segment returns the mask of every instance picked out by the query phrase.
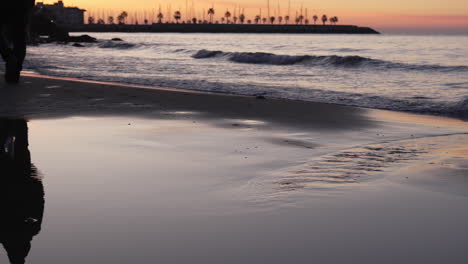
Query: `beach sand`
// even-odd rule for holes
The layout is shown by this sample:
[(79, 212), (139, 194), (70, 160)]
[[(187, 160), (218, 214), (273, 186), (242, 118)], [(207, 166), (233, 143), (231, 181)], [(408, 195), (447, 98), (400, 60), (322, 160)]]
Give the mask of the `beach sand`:
[[(34, 238), (28, 260), (32, 263), (376, 263), (466, 263), (468, 238), (468, 126), (466, 122), (447, 118), (298, 101), (217, 94), (80, 81), (30, 75), (15, 87), (0, 82), (0, 114), (4, 117), (26, 118), (29, 122), (29, 137), (32, 160), (43, 178), (46, 208), (41, 233)], [(6, 255), (0, 251), (0, 263), (6, 262)]]

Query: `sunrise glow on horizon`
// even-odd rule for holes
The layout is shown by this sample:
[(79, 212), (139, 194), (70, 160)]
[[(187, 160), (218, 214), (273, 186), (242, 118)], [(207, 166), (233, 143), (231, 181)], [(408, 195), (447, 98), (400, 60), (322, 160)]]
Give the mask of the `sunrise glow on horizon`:
[[(280, 1), (270, 0), (270, 15), (288, 15), (292, 17), (302, 9), (304, 13), (307, 8), (309, 18), (315, 14), (319, 15), (326, 14), (340, 17), (340, 24), (350, 24), (373, 27), (386, 31), (411, 31), (430, 32), (431, 30), (450, 33), (454, 32), (463, 33), (468, 33), (468, 5), (465, 0), (429, 0), (425, 1), (419, 0), (409, 2), (404, 0), (382, 1), (363, 0), (359, 1), (336, 0), (320, 1), (307, 1), (291, 0), (289, 9), (289, 1)], [(240, 0), (236, 1), (226, 0), (219, 1), (189, 0), (162, 1), (138, 0), (63, 0), (66, 6), (76, 6), (88, 10), (87, 14), (116, 13), (120, 11), (157, 13), (160, 6), (163, 13), (167, 14), (170, 6), (170, 11), (180, 10), (183, 16), (188, 12), (200, 18), (205, 14), (206, 10), (213, 5), (217, 12), (215, 17), (219, 18), (227, 10), (231, 11), (243, 9), (246, 16), (252, 18), (260, 13), (260, 8), (265, 16), (267, 12), (267, 0)], [(48, 4), (56, 2), (56, 0), (44, 0)]]

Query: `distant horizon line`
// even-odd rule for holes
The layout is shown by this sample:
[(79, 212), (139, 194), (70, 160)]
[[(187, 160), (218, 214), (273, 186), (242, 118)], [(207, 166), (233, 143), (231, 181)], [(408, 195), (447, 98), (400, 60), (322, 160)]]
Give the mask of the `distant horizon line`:
[[(384, 33), (437, 34), (468, 34), (468, 15), (460, 14), (446, 15), (448, 14), (404, 14), (380, 13), (342, 14), (336, 11), (337, 14), (330, 13), (329, 17), (337, 16), (339, 19), (338, 24), (356, 25), (370, 27), (374, 28)], [(272, 3), (272, 10), (271, 14), (276, 18), (274, 24), (278, 24), (278, 17), (282, 14), (283, 19), (289, 12), (290, 20), (290, 24), (297, 24), (295, 21), (298, 16), (303, 16), (303, 20), (298, 24), (302, 24), (308, 20), (309, 24), (314, 24), (312, 17), (315, 13), (319, 16), (317, 24), (321, 23), (320, 19), (322, 15), (317, 12), (309, 12), (308, 8), (301, 8), (296, 11), (296, 8), (283, 7), (278, 9)], [(167, 4), (165, 9), (162, 4), (160, 11), (164, 14), (165, 20), (169, 17), (169, 22), (173, 21), (174, 10), (181, 11), (181, 19), (188, 21), (193, 16), (200, 20), (208, 20), (209, 16), (207, 13), (208, 5), (204, 5), (203, 12), (198, 12), (194, 6), (188, 6), (185, 8), (173, 9), (167, 7), (171, 4)], [(153, 8), (140, 8), (128, 9), (129, 15), (135, 17), (134, 21), (129, 22), (134, 24), (136, 20), (143, 22), (146, 18), (151, 23), (156, 23), (159, 11), (158, 4)], [(104, 19), (106, 23), (109, 16), (114, 16), (115, 21), (118, 14), (127, 8), (116, 8), (112, 7), (104, 8), (86, 8), (85, 17), (91, 16)], [(249, 17), (253, 25), (254, 23), (256, 14), (253, 8), (242, 8), (239, 4), (234, 8), (224, 8), (231, 13), (231, 20), (234, 16), (238, 16), (242, 13)], [(213, 15), (212, 20), (218, 20), (219, 23), (223, 23), (220, 19), (225, 19), (225, 9), (221, 8), (222, 11), (218, 11)], [(262, 14), (262, 19), (266, 18), (269, 25), (269, 18), (266, 14)], [(36, 1), (39, 2), (58, 2), (58, 0), (51, 0), (49, 1)], [(64, 2), (73, 3), (73, 1), (64, 0)], [(259, 21), (260, 25), (266, 22)], [(398, 18), (396, 19), (386, 19), (384, 18)], [(73, 8), (78, 6), (73, 4)], [(323, 12), (327, 14), (330, 12)]]

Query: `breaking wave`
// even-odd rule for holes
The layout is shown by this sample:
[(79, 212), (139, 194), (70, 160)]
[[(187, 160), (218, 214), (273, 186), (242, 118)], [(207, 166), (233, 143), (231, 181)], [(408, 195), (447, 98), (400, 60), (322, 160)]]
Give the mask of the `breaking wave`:
[(467, 119), (468, 117), (468, 99), (465, 99), (455, 104), (447, 111), (449, 115), (460, 117), (464, 119)]
[(104, 41), (100, 41), (97, 45), (98, 48), (107, 49), (131, 50), (134, 49), (150, 49), (157, 48), (162, 45), (155, 43), (150, 43), (152, 44), (144, 43), (133, 43), (122, 41), (118, 41), (106, 40)]
[(99, 48), (112, 49), (131, 49), (137, 47), (137, 45), (135, 44), (130, 43), (126, 42), (107, 41), (106, 41), (99, 43), (98, 46)]
[(191, 56), (196, 59), (220, 58), (224, 58), (232, 62), (254, 64), (277, 65), (291, 65), (320, 66), (347, 67), (368, 67), (385, 70), (390, 69), (411, 70), (432, 71), (432, 70), (445, 72), (460, 71), (468, 71), (468, 66), (453, 66), (431, 65), (420, 65), (400, 63), (368, 58), (359, 56), (339, 56), (335, 55), (325, 56), (303, 55), (296, 56), (288, 55), (279, 55), (271, 53), (257, 52), (233, 52), (213, 51), (202, 49)]
[[(292, 46), (286, 40), (280, 40), (273, 46), (262, 44), (263, 35), (257, 38), (258, 44), (238, 42), (238, 36), (214, 36), (196, 35), (207, 41), (192, 43), (185, 40), (192, 38), (184, 35), (120, 34), (98, 34), (98, 43), (84, 43), (82, 48), (75, 48), (70, 45), (46, 44), (29, 48), (28, 56), (24, 66), (26, 70), (46, 75), (162, 87), (167, 87), (252, 96), (262, 95), (267, 98), (279, 98), (401, 111), (457, 117), (468, 121), (468, 65), (463, 59), (467, 49), (460, 47), (455, 49), (433, 46), (419, 52), (417, 48), (421, 45), (419, 38), (412, 38), (415, 44), (388, 49), (364, 49), (375, 40), (362, 39), (366, 45), (350, 44), (343, 48), (341, 44), (319, 45), (311, 44), (305, 39)], [(120, 36), (124, 41), (111, 41), (110, 37)], [(250, 50), (254, 52), (234, 52)], [(0, 74), (3, 68), (0, 61)], [(400, 39), (392, 37), (395, 41)]]

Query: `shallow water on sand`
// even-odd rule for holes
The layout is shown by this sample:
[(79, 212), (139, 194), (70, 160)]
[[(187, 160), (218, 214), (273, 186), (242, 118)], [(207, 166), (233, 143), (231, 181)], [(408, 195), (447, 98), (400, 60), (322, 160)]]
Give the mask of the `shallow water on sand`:
[[(45, 191), (45, 207), (41, 232), (34, 237), (28, 259), (30, 263), (258, 263), (441, 263), (461, 263), (468, 258), (464, 245), (468, 242), (465, 230), (468, 214), (465, 208), (468, 201), (467, 184), (462, 172), (467, 170), (465, 148), (468, 138), (464, 131), (448, 128), (428, 132), (421, 126), (407, 134), (409, 129), (386, 129), (382, 127), (365, 131), (302, 131), (294, 129), (268, 129), (258, 120), (223, 120), (215, 124), (193, 118), (193, 113), (180, 112), (180, 118), (163, 120), (127, 118), (72, 118), (56, 120), (34, 120), (28, 123), (32, 162), (37, 169)], [(444, 171), (440, 175), (415, 170), (431, 166)], [(453, 181), (448, 177), (440, 178), (446, 168), (458, 171)], [(6, 255), (1, 251), (0, 261), (6, 261)], [(446, 183), (442, 188), (437, 188), (441, 182)], [(376, 134), (382, 130), (387, 134)]]

